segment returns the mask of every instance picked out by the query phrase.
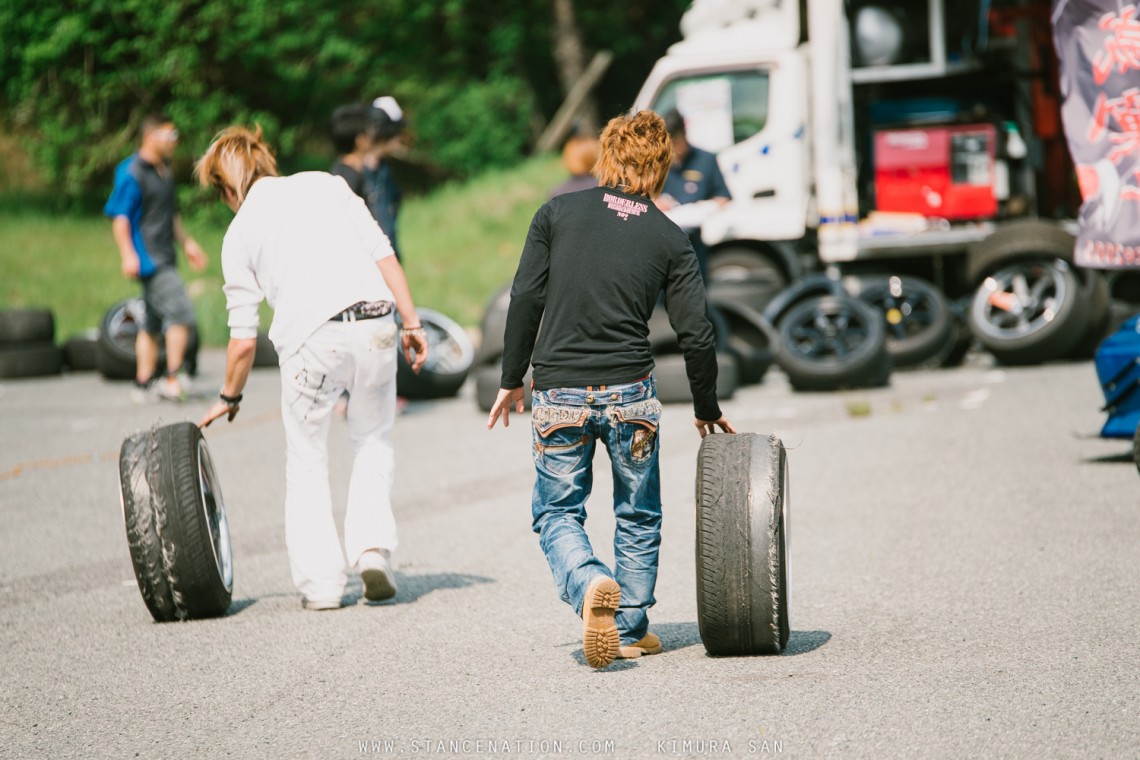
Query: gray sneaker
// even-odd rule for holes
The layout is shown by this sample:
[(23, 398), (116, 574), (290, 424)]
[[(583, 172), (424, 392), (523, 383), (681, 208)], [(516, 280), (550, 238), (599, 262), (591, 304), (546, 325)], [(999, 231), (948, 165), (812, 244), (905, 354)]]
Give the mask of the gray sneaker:
[(389, 559), (390, 555), (387, 550), (370, 549), (362, 554), (357, 564), (364, 587), (364, 598), (369, 601), (381, 601), (393, 598), (397, 593), (397, 587), (395, 578)]
[(152, 380), (144, 383), (134, 380), (131, 392), (131, 398), (134, 403), (143, 405), (156, 403), (159, 399), (155, 391), (155, 382)]
[(163, 378), (153, 381), (152, 385), (158, 397), (164, 400), (180, 402), (185, 401), (187, 397), (187, 391), (182, 381), (182, 377), (186, 374), (180, 371), (174, 375), (168, 375)]

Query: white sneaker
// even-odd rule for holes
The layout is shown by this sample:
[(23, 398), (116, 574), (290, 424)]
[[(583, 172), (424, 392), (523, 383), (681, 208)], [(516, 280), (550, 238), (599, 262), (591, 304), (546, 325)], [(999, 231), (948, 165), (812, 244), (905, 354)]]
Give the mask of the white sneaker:
[(186, 391), (180, 379), (180, 375), (176, 375), (172, 376), (168, 376), (155, 380), (153, 384), (156, 393), (161, 399), (179, 402), (185, 401), (187, 397)]
[(369, 549), (363, 553), (357, 563), (357, 567), (364, 585), (364, 598), (369, 601), (380, 601), (393, 598), (397, 592), (395, 577), (390, 564), (390, 552), (386, 550)]

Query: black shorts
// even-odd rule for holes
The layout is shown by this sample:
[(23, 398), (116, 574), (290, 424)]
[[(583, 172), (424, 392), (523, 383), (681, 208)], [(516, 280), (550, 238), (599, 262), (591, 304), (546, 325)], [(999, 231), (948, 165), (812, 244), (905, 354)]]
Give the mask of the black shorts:
[(169, 267), (160, 269), (152, 276), (142, 281), (143, 289), (143, 297), (146, 309), (146, 322), (143, 327), (146, 332), (157, 335), (174, 325), (193, 326), (196, 322), (194, 310), (184, 285), (176, 269)]

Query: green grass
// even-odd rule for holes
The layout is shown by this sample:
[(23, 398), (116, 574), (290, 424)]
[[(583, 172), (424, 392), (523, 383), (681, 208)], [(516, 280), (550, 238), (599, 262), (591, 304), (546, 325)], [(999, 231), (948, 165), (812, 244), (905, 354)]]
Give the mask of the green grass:
[[(489, 296), (512, 278), (531, 217), (564, 174), (556, 157), (540, 157), (509, 170), (494, 171), (464, 183), (450, 184), (404, 203), (400, 219), (400, 239), (404, 263), (416, 304), (444, 312), (464, 325), (477, 325)], [(114, 301), (137, 294), (139, 285), (120, 276), (117, 252), (107, 220), (97, 215), (57, 215), (0, 212), (0, 308), (47, 307), (55, 312), (58, 341), (99, 323), (105, 311)], [(226, 216), (213, 210), (188, 217), (186, 227), (210, 254), (210, 266), (200, 274), (181, 268), (195, 306), (204, 343), (222, 346), (228, 338), (220, 261)], [(263, 325), (268, 325), (269, 311), (264, 309)]]

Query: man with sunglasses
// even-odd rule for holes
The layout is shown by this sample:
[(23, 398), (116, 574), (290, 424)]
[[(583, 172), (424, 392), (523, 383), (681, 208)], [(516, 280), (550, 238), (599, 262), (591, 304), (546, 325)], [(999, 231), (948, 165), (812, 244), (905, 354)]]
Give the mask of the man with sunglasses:
[[(207, 266), (206, 254), (195, 240), (186, 233), (180, 219), (170, 162), (177, 146), (179, 134), (171, 118), (160, 114), (144, 116), (141, 123), (139, 150), (116, 167), (113, 191), (104, 208), (105, 215), (111, 218), (113, 235), (120, 252), (122, 274), (128, 278), (136, 278), (142, 283), (146, 314), (145, 324), (141, 325), (136, 340), (135, 398), (145, 402), (152, 390), (160, 399), (185, 400), (189, 380), (183, 365), (191, 330), (196, 323), (193, 307), (177, 270), (175, 240), (181, 245), (192, 268), (199, 272)], [(165, 378), (157, 383), (158, 338), (164, 336), (166, 351)]]

